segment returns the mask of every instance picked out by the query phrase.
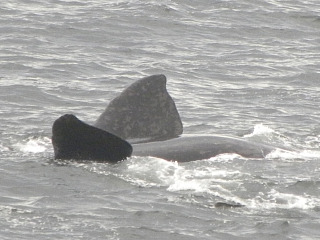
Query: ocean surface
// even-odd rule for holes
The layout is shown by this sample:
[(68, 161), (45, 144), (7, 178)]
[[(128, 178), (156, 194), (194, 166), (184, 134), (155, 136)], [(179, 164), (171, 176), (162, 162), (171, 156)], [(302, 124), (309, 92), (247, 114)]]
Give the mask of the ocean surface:
[[(0, 239), (117, 239), (121, 240), (162, 239), (179, 240), (202, 239), (269, 239), (320, 239), (320, 16), (320, 2), (316, 0), (208, 0), (190, 1), (166, 0), (162, 1), (122, 0), (113, 1), (91, 0), (8, 0), (0, 2)], [(167, 76), (167, 89), (175, 101), (184, 125), (184, 134), (221, 134), (273, 145), (290, 151), (275, 150), (264, 159), (252, 159), (233, 154), (224, 154), (205, 160), (186, 163), (178, 163), (150, 157), (132, 157), (118, 164), (62, 162), (54, 160), (51, 142), (51, 128), (54, 120), (68, 112), (90, 124), (94, 123), (110, 101), (129, 85), (142, 77), (161, 73)]]

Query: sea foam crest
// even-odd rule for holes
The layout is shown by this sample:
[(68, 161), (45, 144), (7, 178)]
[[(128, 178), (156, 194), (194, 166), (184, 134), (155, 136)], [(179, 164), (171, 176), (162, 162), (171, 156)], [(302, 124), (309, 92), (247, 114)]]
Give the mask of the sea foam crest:
[(262, 124), (258, 124), (254, 126), (253, 132), (244, 136), (245, 137), (247, 138), (259, 135), (265, 135), (274, 133), (275, 131), (269, 127)]
[(255, 125), (253, 130), (251, 134), (244, 135), (244, 139), (245, 138), (267, 144), (270, 144), (274, 146), (278, 146), (281, 148), (294, 148), (299, 145), (296, 139), (293, 139), (281, 133), (276, 131), (269, 127), (262, 124), (259, 124)]

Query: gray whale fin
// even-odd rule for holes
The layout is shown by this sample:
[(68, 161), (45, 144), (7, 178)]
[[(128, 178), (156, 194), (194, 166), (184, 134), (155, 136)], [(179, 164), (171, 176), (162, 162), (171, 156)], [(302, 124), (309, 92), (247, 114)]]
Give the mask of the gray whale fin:
[(122, 138), (132, 142), (136, 139), (141, 139), (145, 141), (153, 141), (164, 140), (174, 138), (182, 134), (183, 130), (183, 126), (174, 101), (168, 93), (166, 87), (166, 79), (165, 75), (154, 75), (140, 79), (132, 84), (122, 92), (119, 96), (112, 100), (104, 111), (97, 120), (94, 126), (101, 129), (112, 133)]
[(113, 163), (123, 160), (131, 156), (132, 150), (132, 146), (124, 140), (112, 134), (95, 127), (89, 125), (81, 121), (73, 115), (69, 114), (65, 114), (59, 118), (53, 123), (52, 132), (52, 142), (54, 149), (55, 159), (65, 159), (86, 160), (90, 160)]

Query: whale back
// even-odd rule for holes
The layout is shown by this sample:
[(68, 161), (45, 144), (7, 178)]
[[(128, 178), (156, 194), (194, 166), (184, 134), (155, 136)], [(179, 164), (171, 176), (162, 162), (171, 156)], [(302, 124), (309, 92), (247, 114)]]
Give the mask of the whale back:
[(173, 100), (167, 91), (166, 86), (166, 77), (163, 75), (155, 75), (143, 78), (135, 82), (123, 91), (119, 96), (112, 100), (104, 111), (97, 120), (94, 126), (101, 129), (112, 133), (131, 142), (135, 142), (163, 140), (177, 137), (183, 132), (183, 128), (181, 120), (175, 104)]

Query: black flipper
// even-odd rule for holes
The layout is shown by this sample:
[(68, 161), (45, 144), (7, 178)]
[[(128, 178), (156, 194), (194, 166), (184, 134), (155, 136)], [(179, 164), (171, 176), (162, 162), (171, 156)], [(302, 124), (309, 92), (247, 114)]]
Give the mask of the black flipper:
[(123, 160), (132, 155), (132, 146), (126, 141), (110, 133), (95, 127), (89, 125), (81, 121), (75, 116), (70, 114), (66, 114), (57, 119), (54, 123), (52, 129), (52, 142), (54, 149), (55, 159), (65, 159), (86, 160), (90, 160), (113, 163)]

